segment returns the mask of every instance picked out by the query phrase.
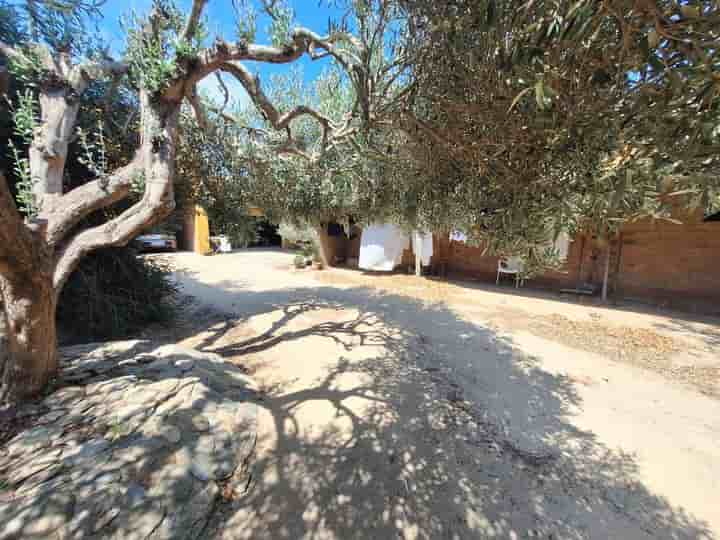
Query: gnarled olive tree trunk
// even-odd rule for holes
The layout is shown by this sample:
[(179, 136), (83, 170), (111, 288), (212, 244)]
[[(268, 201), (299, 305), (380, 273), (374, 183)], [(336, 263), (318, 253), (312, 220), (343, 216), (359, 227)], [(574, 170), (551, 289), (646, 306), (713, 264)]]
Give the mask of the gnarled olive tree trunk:
[[(5, 352), (0, 354), (0, 401), (18, 401), (38, 395), (56, 373), (58, 366), (56, 319), (57, 300), (65, 283), (84, 256), (99, 247), (124, 245), (141, 231), (166, 217), (174, 207), (173, 180), (180, 100), (160, 100), (141, 90), (140, 95), (142, 124), (141, 145), (134, 162), (99, 181), (91, 182), (64, 194), (55, 185), (56, 175), (50, 173), (60, 164), (64, 164), (67, 148), (66, 141), (54, 141), (52, 151), (44, 149), (45, 134), (55, 128), (53, 120), (64, 122), (75, 115), (75, 111), (54, 111), (43, 116), (43, 125), (38, 132), (31, 158), (31, 170), (43, 185), (37, 189), (38, 218), (29, 222), (23, 220), (18, 213), (4, 178), (0, 177), (0, 283), (1, 313), (5, 329)], [(131, 182), (140, 174), (144, 180), (145, 187), (142, 199), (115, 218), (101, 225), (72, 234), (74, 228), (86, 215), (128, 196)], [(63, 100), (55, 99), (52, 106), (62, 110)]]
[[(179, 110), (183, 101), (188, 98), (200, 122), (204, 116), (196, 85), (209, 75), (223, 70), (237, 79), (276, 131), (287, 134), (287, 141), (276, 152), (297, 155), (312, 162), (320, 162), (329, 146), (348, 138), (358, 131), (352, 126), (353, 112), (339, 125), (306, 105), (284, 113), (276, 109), (261, 87), (260, 80), (239, 62), (244, 60), (274, 63), (292, 63), (306, 54), (332, 57), (350, 73), (362, 73), (356, 58), (371, 57), (365, 44), (343, 33), (324, 37), (301, 27), (292, 31), (291, 42), (281, 47), (250, 44), (242, 40), (233, 46), (221, 40), (189, 57), (186, 47), (171, 47), (176, 57), (162, 59), (175, 62), (177, 70), (159, 83), (154, 77), (147, 77), (153, 92), (140, 88), (141, 143), (134, 159), (127, 165), (64, 193), (62, 185), (69, 143), (74, 133), (80, 98), (91, 80), (101, 77), (119, 78), (128, 72), (130, 66), (106, 59), (75, 63), (68, 52), (50, 50), (36, 43), (30, 56), (27, 48), (18, 49), (0, 41), (0, 54), (9, 61), (43, 62), (37, 87), (39, 91), (40, 119), (29, 154), (37, 225), (27, 225), (18, 213), (4, 177), (0, 176), (0, 290), (9, 359), (0, 360), (0, 401), (36, 395), (57, 371), (55, 308), (61, 289), (83, 256), (100, 247), (124, 245), (143, 230), (165, 218), (174, 207), (173, 185)], [(143, 198), (116, 217), (100, 225), (78, 232), (78, 225), (91, 214), (128, 197), (134, 180), (144, 181)], [(145, 48), (139, 54), (157, 54), (157, 43), (168, 39), (168, 12), (156, 5), (143, 26)], [(304, 115), (316, 119), (322, 131), (321, 148), (310, 156), (292, 136), (291, 123)], [(185, 46), (193, 43), (206, 0), (194, 0), (187, 21), (178, 37)], [(357, 51), (350, 56), (337, 43), (342, 37)], [(136, 74), (142, 88), (147, 73)], [(0, 62), (0, 84), (7, 71)]]
[(46, 230), (44, 221), (34, 221), (25, 225), (18, 213), (4, 179), (0, 176), (0, 316), (4, 333), (0, 345), (3, 349), (0, 353), (0, 401), (21, 399), (39, 392), (57, 368), (57, 353), (55, 311), (57, 298), (53, 281), (53, 265), (51, 253), (47, 248), (43, 239)]
[(57, 296), (52, 284), (52, 275), (45, 273), (28, 273), (11, 277), (0, 277), (0, 290), (2, 290), (4, 327), (6, 331), (4, 361), (0, 361), (0, 399), (16, 401), (38, 394), (46, 385), (57, 369), (57, 342), (55, 312)]

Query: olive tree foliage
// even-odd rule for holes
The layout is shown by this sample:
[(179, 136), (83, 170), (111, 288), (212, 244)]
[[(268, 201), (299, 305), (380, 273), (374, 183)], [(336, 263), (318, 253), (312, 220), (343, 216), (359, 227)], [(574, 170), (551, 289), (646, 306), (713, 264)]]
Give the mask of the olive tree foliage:
[(402, 187), (416, 199), (419, 219), (433, 229), (460, 228), (500, 252), (524, 252), (543, 243), (553, 231), (589, 227), (605, 236), (629, 218), (666, 216), (673, 197), (708, 208), (717, 204), (720, 88), (718, 81), (720, 62), (720, 7), (714, 1), (636, 0), (574, 0), (513, 2), (500, 0), (398, 0), (408, 19), (406, 48), (413, 51), (414, 93), (397, 122), (409, 139), (405, 169), (411, 172)]
[[(404, 223), (403, 201), (395, 198), (392, 175), (398, 173), (396, 150), (402, 138), (393, 126), (393, 113), (402, 105), (409, 88), (409, 57), (399, 46), (404, 21), (398, 8), (388, 1), (346, 3), (347, 15), (334, 28), (339, 32), (353, 31), (353, 39), (343, 45), (343, 59), (325, 69), (319, 79), (307, 85), (300, 69), (270, 78), (266, 95), (278, 108), (271, 112), (262, 107), (230, 112), (222, 111), (216, 118), (231, 125), (235, 135), (225, 139), (240, 158), (234, 161), (240, 168), (235, 171), (248, 204), (261, 207), (270, 219), (300, 226), (314, 226), (331, 221), (348, 222), (367, 222), (379, 219), (390, 219)], [(279, 118), (297, 117), (290, 129), (276, 130)]]
[[(166, 0), (156, 0), (149, 15), (130, 18), (127, 25), (127, 49), (123, 59), (114, 59), (103, 53), (89, 57), (66, 40), (31, 36), (15, 44), (0, 40), (0, 57), (12, 73), (34, 80), (37, 110), (29, 134), (32, 138), (26, 158), (32, 193), (30, 217), (23, 219), (4, 180), (0, 180), (0, 289), (8, 335), (9, 358), (0, 368), (0, 399), (18, 399), (41, 392), (57, 368), (55, 313), (58, 296), (69, 275), (85, 255), (104, 246), (124, 245), (138, 233), (166, 217), (174, 207), (177, 148), (183, 104), (189, 104), (201, 126), (208, 117), (197, 91), (198, 82), (220, 71), (235, 77), (267, 120), (267, 130), (284, 132), (284, 142), (275, 153), (305, 153), (291, 134), (296, 120), (309, 117), (320, 125), (320, 137), (311, 160), (321, 163), (326, 153), (371, 117), (371, 83), (364, 73), (369, 63), (366, 45), (347, 28), (337, 27), (324, 36), (303, 27), (289, 28), (277, 2), (262, 2), (261, 7), (276, 21), (273, 45), (254, 44), (245, 34), (232, 44), (219, 38), (209, 44), (201, 21), (206, 0), (194, 0), (188, 13), (182, 13)], [(65, 181), (68, 147), (77, 134), (76, 127), (82, 96), (96, 80), (116, 81), (124, 77), (135, 93), (139, 111), (139, 135), (134, 157), (120, 167), (94, 167), (96, 178), (81, 184)], [(304, 56), (329, 58), (360, 88), (358, 104), (338, 124), (305, 104), (281, 113), (265, 92), (261, 81), (242, 62), (292, 63)], [(33, 7), (40, 5), (73, 15), (59, 19), (64, 24), (73, 25), (77, 12), (89, 14), (98, 6), (87, 1), (25, 0), (28, 17), (34, 17)], [(88, 229), (78, 226), (87, 218), (127, 200), (129, 206)], [(57, 36), (73, 36), (66, 30)]]
[[(239, 186), (248, 205), (261, 207), (271, 220), (315, 224), (335, 219), (353, 212), (356, 206), (356, 197), (361, 191), (358, 185), (366, 177), (363, 160), (358, 159), (350, 137), (322, 151), (319, 144), (322, 138), (321, 127), (312, 118), (300, 118), (293, 125), (290, 143), (287, 134), (275, 134), (268, 129), (262, 116), (251, 110), (237, 111), (234, 116), (243, 118), (242, 123), (234, 122), (234, 136), (228, 139), (236, 153), (242, 158), (233, 161), (235, 178), (240, 179)], [(299, 70), (287, 76), (273, 76), (269, 86), (269, 94), (282, 110), (292, 110), (300, 103), (310, 103), (331, 122), (343, 122), (342, 113), (352, 108), (352, 96), (347, 85), (342, 84), (337, 73), (326, 72), (314, 87), (305, 87)]]
[[(212, 235), (227, 235), (234, 246), (244, 246), (257, 241), (257, 219), (248, 215), (249, 200), (245, 183), (244, 167), (228, 141), (234, 136), (231, 124), (216, 121), (215, 117), (210, 115), (202, 129), (191, 111), (185, 108), (181, 114), (176, 167), (177, 179), (176, 186), (176, 214), (181, 216), (194, 211), (195, 205), (201, 206), (207, 213)], [(207, 101), (206, 105), (212, 107), (212, 101)]]
[[(16, 31), (21, 28), (25, 30), (29, 39), (35, 43), (43, 43), (55, 50), (61, 50), (72, 51), (76, 53), (85, 53), (88, 49), (96, 46), (94, 32), (90, 31), (94, 21), (100, 14), (100, 10), (105, 0), (3, 0), (0, 9), (13, 11), (12, 23)], [(13, 42), (12, 38), (7, 40), (11, 33), (2, 32), (5, 40)]]
[[(554, 263), (548, 240), (562, 230), (589, 229), (607, 238), (625, 221), (647, 216), (667, 218), (676, 201), (710, 210), (717, 202), (718, 172), (718, 8), (713, 2), (585, 1), (544, 2), (399, 0), (392, 2), (355, 2), (352, 25), (368, 54), (362, 80), (347, 75), (347, 70), (328, 74), (312, 89), (297, 89), (295, 80), (274, 81), (280, 105), (289, 111), (297, 106), (297, 94), (309, 94), (319, 104), (342, 111), (351, 106), (363, 111), (341, 141), (324, 147), (324, 159), (318, 161), (316, 149), (305, 144), (306, 132), (300, 121), (290, 133), (263, 131), (273, 122), (245, 120), (246, 129), (238, 134), (247, 168), (248, 192), (280, 218), (319, 221), (352, 217), (360, 222), (386, 218), (404, 225), (438, 231), (460, 229), (495, 252), (525, 254), (536, 267)], [(309, 139), (319, 141), (317, 131)]]

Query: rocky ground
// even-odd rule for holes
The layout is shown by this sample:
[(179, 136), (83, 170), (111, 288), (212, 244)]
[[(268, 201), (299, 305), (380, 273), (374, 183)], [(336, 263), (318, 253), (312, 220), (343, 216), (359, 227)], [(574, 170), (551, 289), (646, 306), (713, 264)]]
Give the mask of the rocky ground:
[(221, 502), (242, 495), (247, 486), (249, 461), (256, 442), (257, 421), (256, 388), (242, 372), (215, 355), (171, 346), (157, 347), (151, 343), (137, 341), (63, 348), (62, 372), (47, 396), (16, 411), (16, 418), (28, 420), (32, 427), (21, 431), (0, 449), (0, 539), (47, 538), (200, 538)]

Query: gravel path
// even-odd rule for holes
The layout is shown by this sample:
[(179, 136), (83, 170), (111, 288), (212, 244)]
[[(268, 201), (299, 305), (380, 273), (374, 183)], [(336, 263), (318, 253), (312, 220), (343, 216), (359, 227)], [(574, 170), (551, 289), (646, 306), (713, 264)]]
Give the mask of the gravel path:
[[(691, 381), (677, 381), (642, 363), (715, 367), (715, 323), (690, 321), (666, 315), (610, 310), (470, 284), (450, 284), (405, 276), (369, 276), (343, 270), (297, 272), (290, 269), (292, 255), (271, 251), (249, 251), (214, 257), (174, 256), (179, 283), (214, 316), (200, 325), (178, 329), (174, 340), (236, 361), (257, 380), (263, 393), (252, 479), (245, 496), (222, 507), (209, 531), (217, 538), (624, 538), (718, 539), (720, 521), (715, 494), (720, 484), (720, 401), (700, 394)], [(587, 334), (603, 336), (589, 343)]]

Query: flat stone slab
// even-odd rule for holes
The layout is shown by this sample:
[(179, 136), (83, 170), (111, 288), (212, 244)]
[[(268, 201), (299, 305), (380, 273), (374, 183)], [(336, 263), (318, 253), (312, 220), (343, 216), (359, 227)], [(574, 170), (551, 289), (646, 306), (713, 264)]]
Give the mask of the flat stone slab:
[(39, 403), (29, 405), (40, 409), (37, 425), (15, 436), (0, 452), (0, 540), (28, 538), (141, 538), (166, 539), (195, 538), (204, 529), (220, 496), (245, 487), (248, 477), (248, 463), (256, 442), (258, 406), (253, 402), (257, 386), (240, 369), (216, 355), (174, 346), (156, 347), (147, 342), (131, 341), (62, 348), (59, 388)]

